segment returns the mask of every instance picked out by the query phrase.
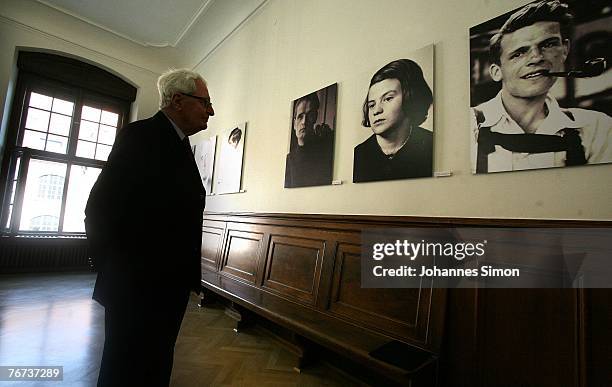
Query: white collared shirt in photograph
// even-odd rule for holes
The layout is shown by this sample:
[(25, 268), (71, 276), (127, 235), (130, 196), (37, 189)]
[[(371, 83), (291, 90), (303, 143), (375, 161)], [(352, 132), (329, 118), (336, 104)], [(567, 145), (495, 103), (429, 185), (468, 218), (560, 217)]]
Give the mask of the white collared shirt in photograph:
[[(536, 134), (553, 135), (561, 135), (562, 130), (572, 128), (578, 131), (585, 154), (586, 164), (612, 163), (612, 118), (601, 112), (577, 108), (561, 109), (557, 102), (552, 96), (548, 95), (545, 102), (548, 114), (537, 129)], [(478, 146), (477, 140), (480, 127), (488, 127), (493, 132), (505, 134), (521, 134), (525, 133), (506, 111), (503, 105), (500, 91), (494, 98), (471, 109), (471, 151), (472, 173), (476, 173)], [(560, 167), (565, 166), (566, 152), (526, 153), (513, 152), (505, 149), (495, 144), (495, 151), (488, 155), (488, 172), (495, 172)], [(482, 113), (479, 119), (477, 111)]]

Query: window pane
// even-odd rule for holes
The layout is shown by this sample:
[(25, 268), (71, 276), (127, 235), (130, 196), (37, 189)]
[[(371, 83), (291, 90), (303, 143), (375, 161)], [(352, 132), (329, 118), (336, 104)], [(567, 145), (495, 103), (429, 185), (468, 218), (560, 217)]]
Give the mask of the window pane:
[(10, 201), (10, 204), (14, 204), (14, 201), (16, 193), (16, 181), (13, 181), (12, 185)]
[(84, 212), (88, 197), (92, 187), (96, 180), (101, 170), (100, 168), (86, 167), (85, 166), (73, 165), (71, 168), (64, 219), (63, 231), (70, 232), (85, 232), (84, 221)]
[(33, 129), (41, 131), (46, 132), (48, 127), (50, 113), (45, 111), (40, 110), (31, 108), (29, 108), (27, 115), (26, 123), (25, 127), (28, 129)]
[(116, 128), (111, 126), (101, 125), (100, 126), (100, 131), (98, 139), (98, 142), (106, 144), (111, 145), (114, 143)]
[(102, 111), (101, 118), (101, 123), (104, 124), (116, 127), (117, 126), (118, 118), (118, 114), (107, 111)]
[(85, 141), (81, 141), (79, 140), (77, 145), (76, 156), (88, 158), (93, 158), (95, 153), (95, 143)]
[(83, 119), (91, 121), (98, 122), (100, 121), (101, 110), (100, 109), (96, 109), (88, 106), (83, 106), (81, 117)]
[(46, 137), (46, 133), (37, 132), (28, 130), (24, 131), (24, 137), (22, 143), (22, 147), (28, 147), (34, 149), (44, 150), (45, 146)]
[(42, 109), (51, 110), (52, 101), (51, 97), (36, 93), (32, 92), (30, 98), (30, 100), (29, 105), (35, 107), (41, 108)]
[(67, 150), (68, 141), (68, 137), (53, 135), (49, 134), (48, 136), (45, 150), (48, 151), (58, 153), (66, 154)]
[(64, 181), (64, 177), (62, 176), (51, 174), (47, 174), (39, 177), (38, 194), (38, 198), (42, 199), (46, 199), (53, 200), (61, 199), (62, 195)]
[(69, 136), (70, 125), (71, 121), (71, 117), (62, 115), (60, 114), (52, 113), (49, 128), (49, 132), (65, 136)]
[(53, 106), (52, 111), (55, 112), (64, 114), (70, 116), (72, 116), (73, 112), (74, 103), (56, 98), (54, 98), (53, 101)]
[(42, 215), (31, 219), (29, 227), (31, 231), (58, 231), (59, 217), (50, 215)]
[(7, 229), (10, 228), (10, 225), (12, 217), (13, 205), (11, 205), (9, 206), (7, 222), (5, 225), (6, 230)]
[(98, 144), (95, 159), (105, 161), (107, 160), (112, 148), (113, 147), (109, 146)]
[(58, 222), (61, 208), (63, 187), (67, 168), (66, 164), (54, 162), (32, 159), (29, 164), (26, 181), (23, 205), (19, 228), (20, 231), (58, 231)]
[(95, 142), (97, 140), (98, 130), (98, 124), (87, 121), (82, 120), (80, 126), (79, 135), (79, 139), (82, 139)]

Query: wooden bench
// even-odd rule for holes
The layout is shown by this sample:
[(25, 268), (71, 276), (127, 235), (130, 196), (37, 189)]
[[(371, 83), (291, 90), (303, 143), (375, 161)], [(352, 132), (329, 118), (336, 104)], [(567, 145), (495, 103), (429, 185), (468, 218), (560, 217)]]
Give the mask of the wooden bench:
[(298, 369), (306, 365), (312, 356), (310, 342), (325, 348), (379, 376), (387, 383), (431, 386), (436, 384), (438, 361), (443, 334), (446, 290), (425, 288), (417, 289), (361, 289), (360, 233), (363, 228), (378, 227), (410, 227), (406, 222), (394, 222), (382, 217), (333, 216), (276, 214), (218, 214), (206, 213), (204, 218), (202, 252), (202, 284), (204, 291), (203, 304), (211, 292), (232, 302), (232, 313), (239, 329), (253, 313), (293, 332), (292, 342), (299, 357)]

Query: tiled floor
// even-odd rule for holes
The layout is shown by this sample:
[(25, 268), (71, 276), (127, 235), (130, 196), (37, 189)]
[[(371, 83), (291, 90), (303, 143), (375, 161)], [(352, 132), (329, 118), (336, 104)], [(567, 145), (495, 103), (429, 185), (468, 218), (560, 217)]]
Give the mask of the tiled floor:
[[(0, 275), (0, 365), (60, 365), (64, 367), (64, 382), (0, 382), (0, 386), (95, 386), (102, 351), (104, 332), (104, 309), (90, 298), (96, 275), (88, 273), (69, 273), (65, 274)], [(316, 365), (299, 374), (292, 370), (294, 357), (268, 337), (254, 330), (245, 330), (238, 334), (232, 331), (233, 321), (224, 314), (222, 307), (214, 306), (203, 309), (196, 306), (198, 300), (194, 295), (190, 301), (176, 346), (172, 385), (177, 387), (208, 386), (345, 386), (355, 383), (342, 374), (324, 365)]]

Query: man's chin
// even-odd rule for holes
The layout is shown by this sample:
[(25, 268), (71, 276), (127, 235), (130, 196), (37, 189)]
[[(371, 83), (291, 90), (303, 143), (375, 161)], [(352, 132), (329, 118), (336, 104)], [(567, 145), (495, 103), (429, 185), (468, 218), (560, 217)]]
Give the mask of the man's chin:
[(541, 78), (526, 82), (522, 88), (524, 93), (532, 97), (543, 95), (547, 94), (550, 89), (554, 84), (556, 79), (546, 78)]

